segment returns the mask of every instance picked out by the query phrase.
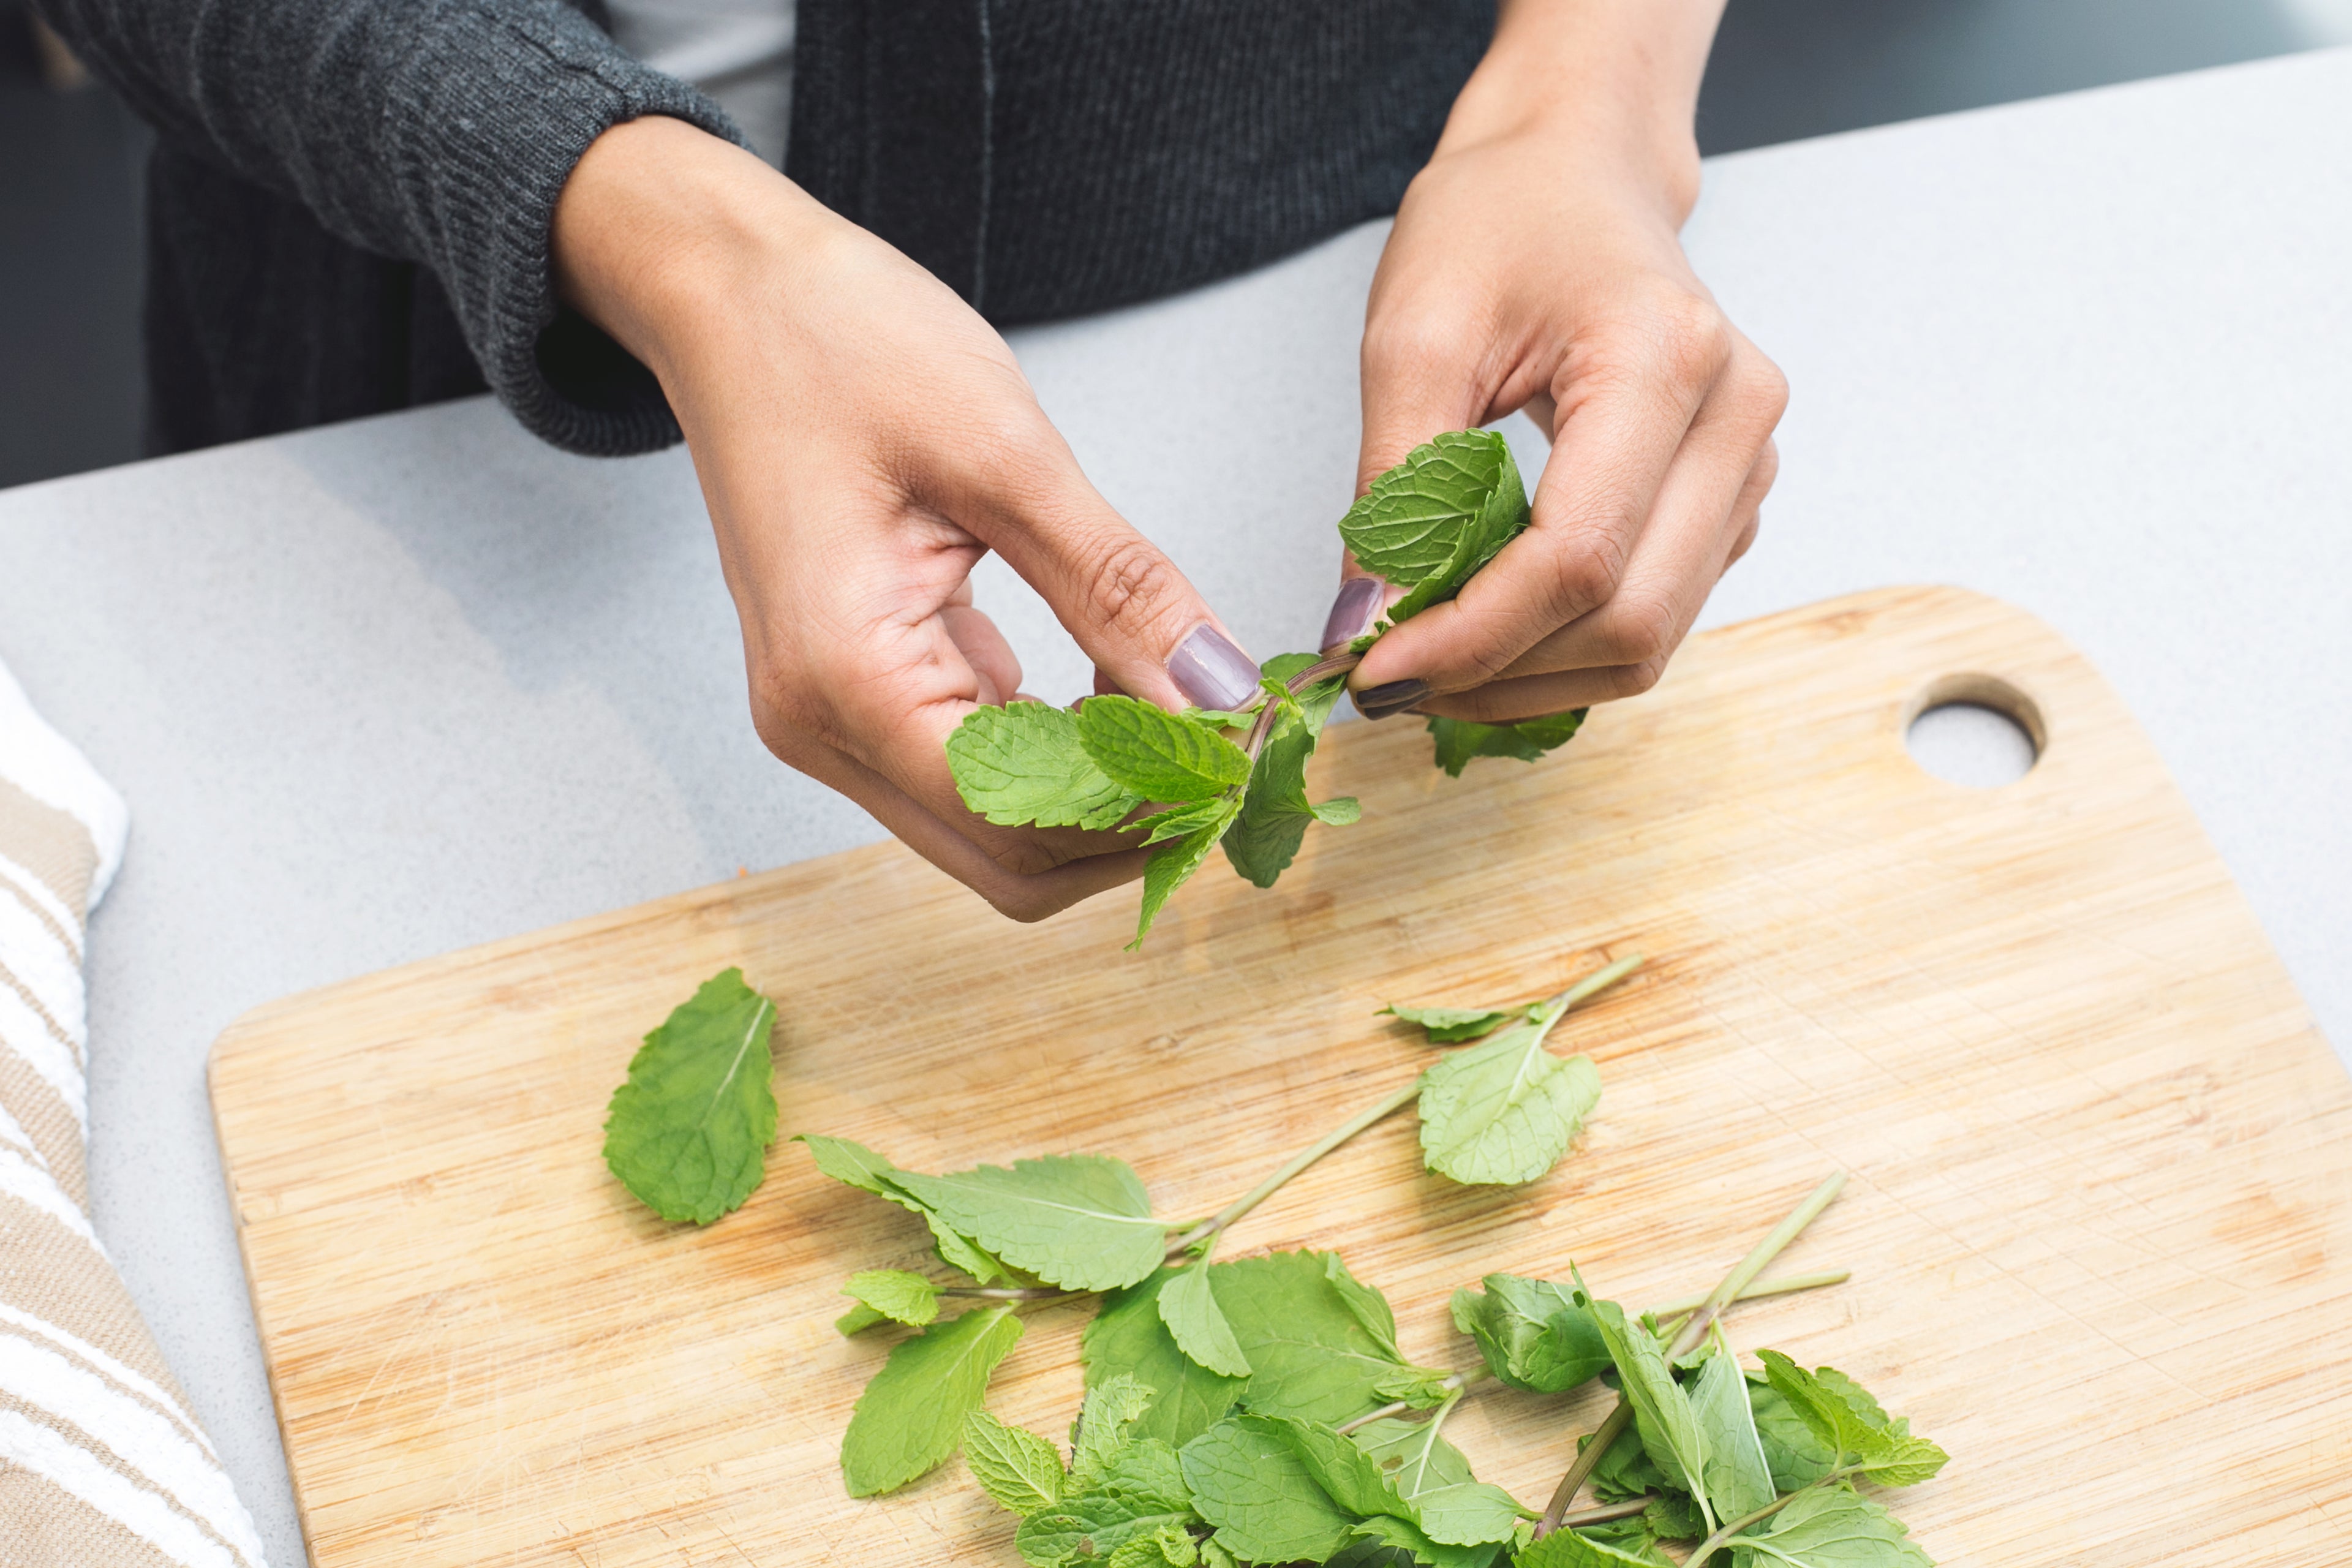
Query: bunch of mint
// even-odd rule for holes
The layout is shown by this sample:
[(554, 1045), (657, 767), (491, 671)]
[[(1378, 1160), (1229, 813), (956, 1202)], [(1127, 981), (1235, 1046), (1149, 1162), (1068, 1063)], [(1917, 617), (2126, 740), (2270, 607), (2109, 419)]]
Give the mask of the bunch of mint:
[[(966, 805), (997, 826), (1076, 826), (1143, 833), (1140, 845), (1157, 848), (1148, 864), (1135, 946), (1139, 946), (1167, 899), (1221, 847), (1236, 872), (1260, 888), (1270, 888), (1294, 860), (1309, 823), (1353, 824), (1360, 810), (1352, 797), (1310, 803), (1304, 769), (1350, 671), (1379, 636), (1422, 609), (1453, 595), (1529, 521), (1524, 487), (1505, 439), (1490, 430), (1443, 434), (1381, 476), (1339, 521), (1339, 531), (1360, 567), (1406, 591), (1370, 633), (1330, 655), (1285, 654), (1265, 662), (1258, 695), (1238, 711), (1192, 710), (1177, 715), (1120, 694), (1095, 696), (1066, 710), (1031, 701), (976, 709), (946, 742), (950, 770)], [(1573, 736), (1584, 714), (1580, 710), (1507, 726), (1432, 718), (1438, 763), (1454, 777), (1480, 755), (1534, 761)]]

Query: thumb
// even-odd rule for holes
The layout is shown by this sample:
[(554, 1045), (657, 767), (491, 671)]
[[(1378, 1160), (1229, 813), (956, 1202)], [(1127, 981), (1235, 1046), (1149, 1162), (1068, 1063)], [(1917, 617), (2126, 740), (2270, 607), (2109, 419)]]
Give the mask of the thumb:
[(1169, 557), (1109, 506), (1084, 476), (1056, 434), (1051, 458), (996, 479), (979, 498), (985, 522), (974, 531), (1044, 597), (1066, 629), (1117, 689), (1168, 708), (1238, 709), (1257, 690), (1259, 667), (1223, 628), (1201, 595)]

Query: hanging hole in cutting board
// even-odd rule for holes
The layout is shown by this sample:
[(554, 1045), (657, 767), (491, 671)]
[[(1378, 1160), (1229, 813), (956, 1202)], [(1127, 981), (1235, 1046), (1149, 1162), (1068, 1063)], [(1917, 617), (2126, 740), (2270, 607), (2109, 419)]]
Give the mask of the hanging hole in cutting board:
[(1925, 772), (1947, 782), (1975, 788), (1993, 788), (2020, 780), (2032, 769), (2047, 744), (2047, 730), (2038, 704), (2011, 683), (1990, 674), (1962, 674), (1938, 679), (1907, 706), (1904, 725), (1906, 745), (1914, 762)]

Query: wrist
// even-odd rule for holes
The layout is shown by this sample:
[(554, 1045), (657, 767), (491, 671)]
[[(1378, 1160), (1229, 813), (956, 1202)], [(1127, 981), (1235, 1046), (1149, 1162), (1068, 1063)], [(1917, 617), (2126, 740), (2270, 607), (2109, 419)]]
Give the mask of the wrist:
[(590, 145), (558, 199), (551, 237), (551, 259), (558, 298), (614, 338), (669, 386), (680, 362), (695, 354), (700, 339), (744, 318), (752, 298), (774, 298), (777, 270), (823, 247), (824, 228), (840, 221), (750, 153), (677, 119), (649, 117), (613, 126)]

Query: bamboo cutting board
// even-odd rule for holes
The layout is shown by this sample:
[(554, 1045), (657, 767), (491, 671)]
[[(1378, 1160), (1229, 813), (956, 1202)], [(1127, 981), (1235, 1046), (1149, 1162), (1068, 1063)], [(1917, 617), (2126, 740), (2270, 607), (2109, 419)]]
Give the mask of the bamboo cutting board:
[[(215, 1047), (212, 1092), (260, 1329), (310, 1550), (320, 1566), (1016, 1563), (1009, 1526), (953, 1463), (893, 1499), (851, 1501), (835, 1459), (850, 1405), (887, 1342), (835, 1335), (838, 1283), (856, 1268), (928, 1266), (919, 1221), (818, 1177), (799, 1146), (780, 1142), (749, 1205), (706, 1230), (662, 1226), (613, 1182), (599, 1161), (603, 1109), (640, 1035), (727, 964), (775, 998), (782, 1129), (850, 1135), (919, 1170), (1076, 1149), (1124, 1154), (1168, 1215), (1205, 1213), (1431, 1059), (1374, 1009), (1388, 999), (1480, 1004), (1532, 997), (1634, 948), (1653, 963), (1554, 1037), (1600, 1063), (1603, 1103), (1570, 1160), (1528, 1189), (1463, 1189), (1421, 1173), (1408, 1113), (1328, 1159), (1238, 1226), (1228, 1248), (1334, 1247), (1396, 1305), (1405, 1352), (1428, 1365), (1475, 1363), (1445, 1314), (1447, 1293), (1492, 1269), (1562, 1277), (1572, 1256), (1601, 1292), (1636, 1304), (1703, 1289), (1832, 1167), (1854, 1180), (1778, 1269), (1853, 1268), (1851, 1285), (1737, 1310), (1733, 1339), (1848, 1370), (1953, 1454), (1942, 1478), (1893, 1500), (1929, 1554), (1950, 1565), (2352, 1563), (2352, 1090), (2146, 738), (2085, 662), (2027, 615), (1958, 590), (1905, 588), (1840, 600), (1696, 638), (1651, 697), (1601, 710), (1571, 747), (1538, 766), (1488, 760), (1448, 782), (1411, 722), (1336, 730), (1317, 763), (1318, 793), (1362, 796), (1362, 825), (1312, 832), (1303, 861), (1266, 895), (1214, 868), (1177, 897), (1142, 956), (1127, 955), (1131, 889), (1035, 927), (1014, 927), (895, 845), (850, 852), (278, 1002), (238, 1021)], [(1487, 1385), (1447, 1427), (1488, 1478), (1539, 1506), (1602, 1397), (1521, 1395)], [(2045, 742), (2023, 780), (1979, 792), (1926, 776), (1904, 751), (1907, 717), (1954, 695), (2011, 707)], [(998, 1413), (1057, 1435), (1076, 1410), (1080, 1309), (1037, 1314), (997, 1382)]]

